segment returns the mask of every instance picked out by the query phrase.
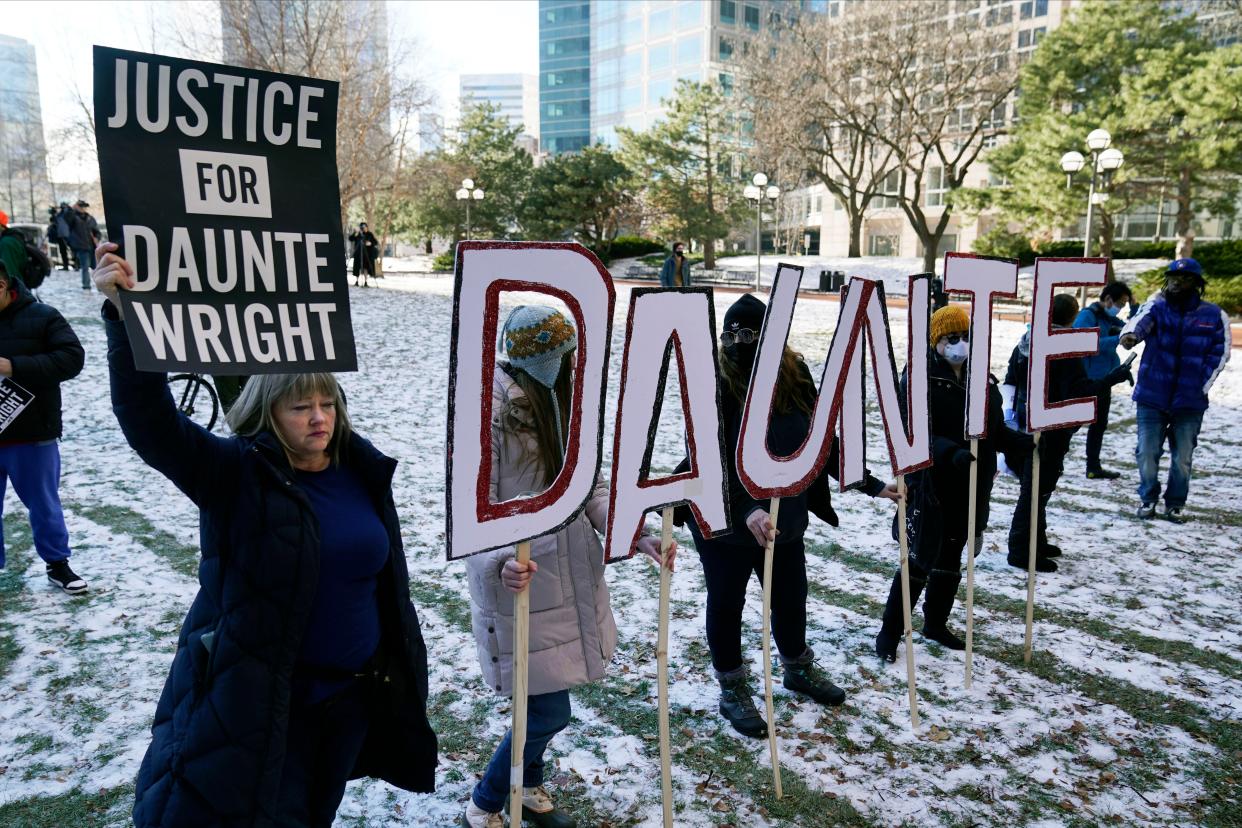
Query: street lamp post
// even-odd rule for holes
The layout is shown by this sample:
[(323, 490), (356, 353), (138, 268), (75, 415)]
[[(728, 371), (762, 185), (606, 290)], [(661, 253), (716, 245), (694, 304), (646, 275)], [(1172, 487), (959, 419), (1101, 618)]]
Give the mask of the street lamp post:
[(471, 235), (471, 228), (470, 209), (471, 201), (480, 201), (484, 199), (484, 191), (480, 188), (476, 188), (473, 180), (469, 178), (462, 179), (462, 186), (456, 192), (456, 199), (465, 202), (466, 218), (466, 238), (469, 239)]
[(761, 231), (763, 202), (765, 198), (775, 203), (780, 194), (779, 186), (768, 184), (768, 177), (760, 171), (753, 176), (752, 183), (744, 188), (743, 194), (749, 200), (753, 201), (756, 207), (756, 274), (755, 287), (756, 291), (761, 290)]
[[(1086, 141), (1091, 154), (1091, 178), (1089, 188), (1083, 255), (1084, 259), (1090, 255), (1094, 206), (1105, 203), (1108, 197), (1107, 193), (1096, 191), (1100, 173), (1104, 173), (1104, 183), (1108, 182), (1113, 172), (1122, 166), (1124, 159), (1123, 153), (1117, 148), (1110, 148), (1111, 136), (1107, 130), (1101, 128), (1091, 131), (1088, 135)], [(1071, 184), (1073, 175), (1082, 169), (1086, 161), (1083, 154), (1071, 150), (1063, 155), (1060, 162), (1062, 170), (1067, 174), (1067, 189)], [(1086, 287), (1080, 289), (1080, 302), (1086, 304)]]

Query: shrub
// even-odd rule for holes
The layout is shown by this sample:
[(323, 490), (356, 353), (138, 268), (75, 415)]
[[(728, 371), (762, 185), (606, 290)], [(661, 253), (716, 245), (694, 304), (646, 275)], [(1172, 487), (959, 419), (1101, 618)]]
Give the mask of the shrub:
[(435, 256), (432, 266), (433, 271), (440, 272), (449, 272), (453, 271), (455, 262), (454, 255), (454, 250), (451, 248)]
[(1007, 231), (1002, 225), (977, 238), (973, 247), (974, 252), (984, 255), (1017, 259), (1023, 267), (1032, 264), (1036, 255), (1029, 240), (1021, 234)]
[(611, 259), (638, 257), (652, 253), (665, 252), (665, 245), (655, 240), (634, 236), (620, 236), (613, 240), (609, 253)]

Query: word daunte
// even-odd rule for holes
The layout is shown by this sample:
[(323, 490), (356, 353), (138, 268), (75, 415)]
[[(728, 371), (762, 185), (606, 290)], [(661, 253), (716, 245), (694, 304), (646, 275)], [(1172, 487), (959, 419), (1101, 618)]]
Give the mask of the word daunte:
[[(599, 472), (615, 291), (609, 273), (584, 247), (563, 243), (465, 242), (458, 245), (451, 353), (447, 467), (448, 559), (454, 559), (528, 540), (557, 530), (576, 516), (592, 493)], [(741, 421), (736, 464), (743, 487), (755, 499), (793, 496), (808, 488), (825, 466), (834, 432), (840, 434), (841, 487), (863, 479), (865, 454), (863, 345), (866, 341), (892, 472), (900, 476), (931, 464), (931, 444), (927, 396), (931, 273), (909, 277), (904, 395), (890, 334), (883, 285), (856, 276), (843, 294), (839, 323), (827, 346), (808, 440), (790, 457), (773, 456), (766, 440), (781, 362), (803, 269), (781, 264), (772, 289)], [(636, 291), (632, 299), (615, 425), (606, 560), (629, 556), (646, 513), (671, 505), (687, 504), (705, 536), (723, 532), (728, 511), (711, 292), (703, 288)], [(578, 330), (574, 391), (562, 469), (547, 490), (498, 503), (490, 501), (495, 346), (501, 292), (540, 292), (565, 302)], [(1042, 378), (1050, 359), (1081, 355), (1085, 342), (1050, 328), (1051, 297), (1057, 286), (1104, 283), (1104, 259), (1047, 260), (1037, 266), (1032, 327), (1032, 376)], [(971, 298), (974, 343), (989, 343), (993, 296), (1012, 292), (1017, 264), (1008, 260), (963, 257), (946, 263), (954, 284)], [(648, 467), (664, 379), (674, 357), (681, 377), (689, 471), (653, 480)], [(1030, 389), (1030, 406), (1041, 430), (1082, 423), (1082, 400), (1047, 405), (1045, 388), (1038, 381)], [(968, 367), (970, 388), (986, 385), (990, 359), (987, 349), (978, 347)], [(982, 395), (972, 396), (969, 430), (977, 431)]]

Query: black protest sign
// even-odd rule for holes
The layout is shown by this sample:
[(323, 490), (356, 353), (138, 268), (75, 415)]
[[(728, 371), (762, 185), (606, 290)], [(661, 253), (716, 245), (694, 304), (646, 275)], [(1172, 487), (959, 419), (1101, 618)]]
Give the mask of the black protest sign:
[(33, 394), (7, 377), (0, 377), (0, 434), (13, 423), (21, 413), (34, 399)]
[(109, 236), (135, 270), (136, 289), (121, 292), (126, 327), (139, 370), (183, 370), (227, 374), (356, 370), (356, 356), (351, 326), (335, 152), (338, 83), (95, 46), (94, 51), (96, 137)]

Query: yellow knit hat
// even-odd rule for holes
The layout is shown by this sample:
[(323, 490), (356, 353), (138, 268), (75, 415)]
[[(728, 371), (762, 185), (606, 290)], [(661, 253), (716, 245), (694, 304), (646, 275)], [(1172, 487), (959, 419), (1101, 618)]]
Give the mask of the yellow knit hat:
[(967, 333), (969, 329), (969, 317), (966, 311), (959, 306), (949, 305), (938, 310), (932, 315), (930, 323), (930, 343), (934, 346), (942, 336), (954, 333)]

